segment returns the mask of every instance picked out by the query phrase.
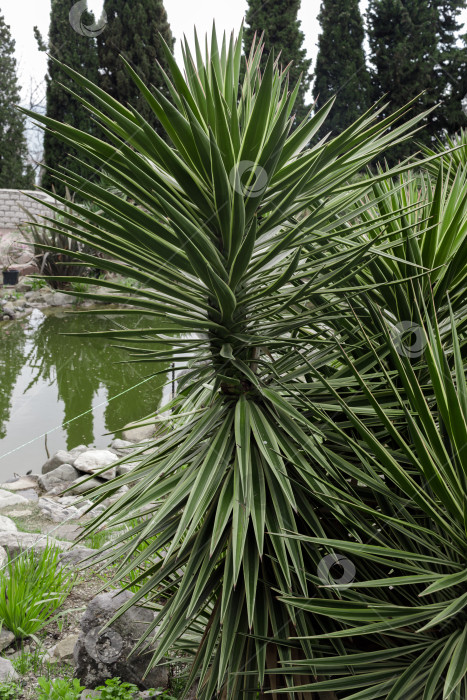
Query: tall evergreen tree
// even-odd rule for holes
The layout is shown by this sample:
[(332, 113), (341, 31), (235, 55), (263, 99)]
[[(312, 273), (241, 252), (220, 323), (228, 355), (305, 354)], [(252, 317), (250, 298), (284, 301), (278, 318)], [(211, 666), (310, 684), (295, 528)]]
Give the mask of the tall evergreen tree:
[(300, 8), (300, 0), (270, 0), (266, 2), (262, 0), (249, 0), (245, 19), (246, 23), (244, 34), (244, 46), (246, 55), (249, 54), (255, 33), (261, 35), (264, 31), (264, 38), (265, 50), (262, 57), (262, 68), (264, 69), (270, 50), (274, 50), (276, 56), (281, 53), (281, 65), (286, 66), (291, 62), (290, 73), (290, 85), (294, 86), (302, 74), (301, 84), (296, 104), (297, 117), (301, 120), (305, 115), (307, 110), (306, 103), (306, 94), (309, 88), (311, 78), (310, 73), (311, 60), (306, 58), (306, 51), (303, 47), (304, 35), (300, 28), (301, 23), (298, 19), (298, 12)]
[(9, 26), (5, 24), (4, 17), (0, 14), (0, 188), (31, 188), (34, 183), (34, 176), (32, 167), (27, 164), (27, 147), (24, 130), (24, 119), (17, 109), (20, 98), (20, 93), (16, 71), (16, 60), (14, 56), (15, 46), (15, 41), (12, 39)]
[(438, 59), (435, 69), (437, 85), (437, 89), (441, 102), (437, 115), (440, 126), (450, 134), (467, 125), (467, 118), (462, 108), (462, 101), (467, 93), (467, 53), (466, 36), (462, 37), (463, 45), (459, 45), (460, 41), (459, 35), (463, 27), (459, 20), (460, 13), (466, 8), (467, 4), (466, 0), (435, 0), (437, 16)]
[[(435, 73), (435, 67), (438, 55), (437, 19), (437, 10), (433, 3), (425, 0), (370, 0), (368, 8), (368, 28), (371, 57), (374, 68), (372, 72), (373, 96), (375, 100), (387, 94), (390, 102), (388, 111), (392, 111), (406, 104), (414, 98), (418, 98), (412, 110), (417, 114), (434, 105), (439, 101)], [(439, 115), (432, 113), (428, 118), (426, 128), (418, 133), (418, 140), (428, 142), (439, 129)], [(406, 156), (407, 144), (392, 150), (394, 159)]]
[(161, 36), (172, 50), (174, 42), (164, 5), (162, 0), (121, 0), (104, 0), (104, 10), (108, 23), (105, 31), (98, 36), (98, 44), (100, 67), (100, 86), (116, 99), (124, 104), (133, 106), (143, 115), (152, 126), (158, 127), (157, 119), (125, 69), (121, 56), (125, 58), (136, 71), (148, 87), (155, 86), (164, 93), (166, 97), (170, 96), (166, 87), (161, 69), (167, 72), (168, 68), (162, 46)]
[[(70, 22), (70, 11), (73, 5), (72, 0), (52, 0), (50, 22), (48, 49), (50, 54), (94, 82), (98, 81), (98, 61), (96, 41), (93, 36), (82, 35)], [(67, 123), (88, 133), (94, 133), (95, 126), (87, 110), (70, 94), (61, 87), (60, 83), (75, 90), (75, 86), (53, 60), (49, 59), (48, 67), (46, 103), (47, 116), (63, 123)], [(44, 165), (55, 169), (68, 168), (80, 175), (87, 177), (89, 173), (85, 165), (77, 161), (74, 156), (79, 154), (46, 131), (44, 137)], [(64, 195), (64, 186), (46, 169), (42, 179), (42, 185), (48, 189), (54, 188), (59, 194)], [(91, 13), (86, 12), (81, 15), (81, 26), (91, 27), (94, 19)], [(44, 49), (44, 43), (36, 30), (36, 35), (40, 48)]]
[(371, 90), (369, 74), (366, 64), (363, 46), (364, 34), (363, 20), (359, 8), (358, 0), (323, 0), (318, 17), (321, 27), (321, 33), (318, 40), (318, 53), (316, 61), (313, 95), (319, 107), (336, 94), (335, 105), (323, 127), (322, 133), (331, 130), (335, 134), (339, 133), (356, 120), (370, 105), (371, 99), (370, 94)]

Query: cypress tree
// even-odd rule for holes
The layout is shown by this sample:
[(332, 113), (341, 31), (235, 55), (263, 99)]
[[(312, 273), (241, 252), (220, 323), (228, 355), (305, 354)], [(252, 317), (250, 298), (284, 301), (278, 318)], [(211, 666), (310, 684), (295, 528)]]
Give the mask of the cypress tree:
[(10, 27), (5, 24), (4, 17), (0, 14), (0, 188), (31, 188), (34, 183), (34, 176), (32, 166), (27, 164), (27, 147), (24, 129), (24, 119), (15, 106), (20, 102), (20, 92), (16, 75), (15, 42), (11, 36)]
[(298, 12), (300, 8), (300, 0), (270, 0), (266, 3), (262, 0), (249, 0), (245, 19), (246, 23), (244, 34), (244, 47), (246, 55), (249, 54), (255, 33), (259, 36), (264, 32), (264, 40), (265, 48), (262, 58), (262, 68), (264, 69), (270, 50), (274, 50), (275, 56), (281, 54), (280, 62), (284, 67), (291, 63), (290, 72), (290, 86), (294, 87), (301, 74), (301, 84), (295, 107), (298, 119), (303, 118), (307, 113), (306, 100), (306, 94), (309, 88), (311, 78), (310, 73), (311, 60), (306, 58), (306, 51), (303, 47), (304, 35), (300, 28), (301, 23), (298, 19)]
[(168, 66), (163, 52), (161, 36), (169, 47), (173, 49), (174, 42), (164, 5), (162, 0), (121, 0), (104, 0), (104, 10), (108, 23), (105, 31), (98, 36), (98, 44), (100, 68), (100, 87), (124, 105), (130, 105), (137, 109), (156, 130), (159, 124), (152, 111), (126, 71), (121, 55), (127, 60), (148, 87), (155, 86), (169, 98), (169, 93), (166, 87), (160, 66), (167, 72)]
[[(98, 61), (96, 41), (91, 32), (82, 33), (70, 24), (70, 11), (73, 6), (72, 0), (52, 0), (50, 22), (48, 49), (50, 54), (94, 82), (98, 81)], [(76, 90), (75, 83), (49, 58), (48, 66), (46, 104), (47, 116), (63, 123), (67, 123), (90, 134), (95, 133), (95, 126), (87, 110), (58, 83)], [(55, 169), (68, 168), (82, 176), (89, 177), (89, 172), (85, 165), (75, 160), (74, 156), (79, 155), (72, 148), (62, 143), (46, 131), (44, 137), (44, 165)], [(62, 197), (65, 192), (64, 186), (46, 169), (42, 179), (42, 186), (48, 189), (54, 188)], [(81, 27), (91, 27), (95, 18), (86, 10), (81, 16)], [(44, 48), (44, 43), (36, 30), (36, 35), (40, 48)]]
[(441, 101), (440, 107), (437, 111), (437, 116), (440, 127), (450, 134), (467, 125), (467, 118), (462, 108), (462, 101), (467, 93), (467, 54), (466, 35), (462, 36), (463, 46), (458, 46), (458, 38), (463, 25), (458, 21), (460, 13), (466, 6), (466, 0), (436, 0), (437, 19), (438, 58), (435, 68), (437, 92)]
[(367, 69), (363, 47), (364, 33), (363, 21), (359, 8), (358, 0), (323, 0), (318, 17), (321, 27), (321, 33), (318, 40), (318, 53), (316, 61), (313, 95), (319, 107), (336, 94), (336, 102), (326, 122), (323, 126), (322, 133), (332, 130), (334, 134), (340, 133), (369, 108), (371, 101), (371, 90), (369, 74)]
[[(387, 94), (390, 102), (388, 112), (394, 111), (419, 95), (412, 111), (418, 114), (437, 103), (439, 98), (435, 76), (435, 67), (438, 55), (437, 38), (437, 11), (433, 4), (422, 0), (370, 0), (368, 11), (368, 27), (371, 58), (374, 68), (372, 72), (373, 96), (375, 100)], [(433, 113), (428, 118), (427, 127), (418, 133), (417, 140), (425, 142), (430, 141), (431, 135), (439, 130), (438, 116)], [(400, 158), (407, 155), (407, 144), (391, 149), (394, 158)]]

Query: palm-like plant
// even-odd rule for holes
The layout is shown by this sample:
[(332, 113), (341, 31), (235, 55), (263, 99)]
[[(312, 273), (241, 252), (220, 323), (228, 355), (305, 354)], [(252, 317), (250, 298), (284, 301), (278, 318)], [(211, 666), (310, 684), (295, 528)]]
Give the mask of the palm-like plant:
[[(420, 308), (426, 308), (430, 314), (435, 309), (440, 324), (449, 321), (450, 314), (446, 296), (449, 292), (456, 318), (465, 313), (465, 295), (467, 271), (467, 165), (444, 167), (442, 162), (430, 162), (431, 177), (423, 169), (399, 175), (397, 186), (389, 180), (375, 183), (372, 187), (371, 197), (374, 203), (359, 214), (365, 234), (372, 240), (384, 237), (385, 243), (380, 256), (376, 257), (363, 272), (362, 281), (368, 284), (372, 282), (378, 285), (372, 296), (388, 317), (396, 321), (415, 321)], [(418, 276), (417, 284), (413, 283), (413, 276)], [(397, 280), (401, 284), (389, 284)]]
[[(218, 691), (231, 698), (286, 683), (268, 672), (279, 663), (310, 656), (312, 645), (306, 639), (290, 649), (286, 639), (310, 632), (303, 612), (276, 598), (276, 590), (309, 592), (301, 540), (278, 536), (281, 529), (316, 537), (337, 527), (339, 512), (329, 526), (318, 513), (323, 501), (308, 496), (311, 482), (322, 497), (336, 469), (319, 447), (325, 436), (320, 425), (301, 413), (309, 406), (300, 393), (312, 366), (336, 374), (335, 386), (358, 384), (328, 338), (331, 327), (340, 324), (339, 338), (358, 354), (365, 339), (357, 330), (347, 297), (369, 288), (359, 274), (378, 254), (385, 241), (362, 237), (360, 226), (345, 226), (355, 218), (355, 206), (370, 188), (371, 180), (350, 184), (350, 178), (391, 145), (408, 136), (418, 120), (398, 125), (406, 110), (382, 120), (374, 109), (334, 140), (307, 147), (328, 114), (330, 104), (290, 132), (297, 86), (289, 90), (287, 73), (270, 57), (263, 75), (259, 70), (262, 47), (254, 44), (240, 85), (241, 37), (218, 44), (215, 32), (204, 57), (196, 39), (194, 56), (184, 45), (185, 76), (166, 50), (173, 77), (166, 80), (173, 100), (169, 103), (158, 89), (148, 89), (128, 65), (127, 69), (170, 138), (169, 146), (135, 110), (126, 108), (67, 67), (62, 68), (74, 78), (82, 94), (77, 96), (102, 124), (105, 141), (44, 117), (33, 115), (62, 140), (82, 150), (122, 196), (70, 172), (59, 175), (67, 186), (93, 201), (99, 212), (71, 202), (64, 227), (69, 237), (106, 254), (99, 266), (143, 282), (145, 288), (126, 298), (124, 286), (111, 281), (97, 283), (121, 292), (118, 300), (138, 307), (126, 313), (164, 315), (173, 325), (132, 331), (121, 328), (106, 334), (129, 349), (134, 361), (174, 359), (187, 370), (172, 406), (171, 429), (153, 442), (154, 450), (130, 473), (99, 489), (98, 499), (126, 484), (132, 488), (92, 526), (108, 521), (115, 524), (149, 513), (104, 556), (120, 564), (117, 575), (124, 578), (130, 570), (143, 567), (133, 602), (151, 603), (159, 611), (141, 646), (157, 631), (159, 647), (151, 662), (156, 663), (174, 646), (193, 655), (190, 680), (200, 677), (199, 698), (210, 698)], [(315, 409), (333, 402), (332, 391), (320, 387)], [(313, 646), (331, 654), (334, 644), (323, 640)], [(95, 257), (80, 252), (81, 261), (93, 265)], [(397, 174), (393, 172), (374, 176), (374, 182)], [(137, 548), (144, 542), (151, 543), (141, 554)], [(52, 216), (44, 229), (55, 230)], [(92, 292), (73, 293), (92, 298)], [(315, 566), (321, 555), (316, 546)], [(325, 632), (318, 618), (316, 629)]]
[[(328, 679), (294, 687), (287, 692), (335, 691), (341, 699), (385, 698), (389, 700), (453, 700), (467, 697), (467, 589), (466, 548), (467, 398), (465, 372), (453, 317), (453, 353), (447, 356), (443, 350), (439, 328), (427, 321), (424, 327), (426, 345), (424, 355), (430, 378), (430, 397), (419, 383), (409, 358), (400, 355), (387, 332), (385, 337), (404, 390), (399, 392), (383, 362), (374, 367), (391, 396), (381, 406), (367, 380), (358, 373), (345, 351), (340, 357), (352, 372), (385, 432), (385, 444), (378, 440), (349, 403), (322, 378), (355, 430), (355, 437), (345, 436), (357, 459), (347, 470), (345, 461), (332, 459), (341, 475), (341, 484), (328, 482), (328, 498), (339, 502), (344, 538), (329, 539), (322, 537), (300, 538), (314, 547), (319, 546), (357, 574), (350, 585), (324, 585), (314, 575), (315, 598), (284, 594), (281, 600), (299, 610), (332, 619), (332, 632), (326, 638), (337, 643), (334, 655), (313, 654), (309, 659), (285, 664), (290, 674), (305, 670)], [(339, 444), (328, 438), (325, 453), (341, 452)], [(350, 470), (356, 480), (351, 487), (344, 481)], [(310, 625), (309, 641), (320, 639)], [(431, 391), (436, 400), (430, 408)], [(393, 419), (399, 409), (401, 417)]]

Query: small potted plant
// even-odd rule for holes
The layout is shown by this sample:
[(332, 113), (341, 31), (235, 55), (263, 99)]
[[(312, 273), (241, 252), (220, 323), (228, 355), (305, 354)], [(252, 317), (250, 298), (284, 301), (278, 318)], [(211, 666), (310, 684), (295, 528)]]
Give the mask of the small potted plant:
[(18, 284), (19, 278), (19, 270), (9, 268), (9, 266), (7, 266), (2, 269), (3, 281), (3, 286), (14, 286)]
[(3, 286), (15, 286), (19, 280), (19, 270), (11, 266), (18, 264), (22, 259), (26, 251), (28, 251), (28, 247), (25, 242), (18, 240), (13, 240), (6, 249), (3, 268), (2, 266)]

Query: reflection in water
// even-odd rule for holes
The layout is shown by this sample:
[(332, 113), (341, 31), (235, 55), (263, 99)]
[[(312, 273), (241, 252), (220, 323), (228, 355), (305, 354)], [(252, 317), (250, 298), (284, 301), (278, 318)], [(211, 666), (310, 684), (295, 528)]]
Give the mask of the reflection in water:
[[(140, 382), (147, 376), (166, 367), (158, 364), (118, 364), (128, 358), (125, 352), (112, 346), (107, 339), (84, 337), (67, 337), (62, 334), (86, 331), (90, 332), (116, 327), (104, 316), (61, 314), (45, 317), (37, 310), (27, 322), (14, 322), (0, 328), (0, 480), (14, 472), (23, 473), (30, 467), (36, 472), (45, 458), (43, 441), (39, 441), (1, 460), (2, 455), (36, 436), (62, 423), (73, 420), (48, 438), (50, 452), (64, 448), (71, 449), (79, 444), (97, 444), (105, 447), (112, 438), (103, 436), (105, 432), (115, 433), (128, 422), (142, 418), (157, 409), (162, 397), (162, 388), (167, 376), (162, 374), (107, 404), (105, 408), (86, 413), (77, 420), (72, 419)], [(127, 316), (122, 318), (122, 324), (136, 326), (138, 321), (130, 322)]]
[(0, 332), (0, 440), (4, 438), (6, 434), (6, 424), (9, 418), (11, 407), (11, 397), (12, 391), (24, 362), (24, 348), (26, 340), (26, 336), (22, 324), (18, 323), (8, 323)]

